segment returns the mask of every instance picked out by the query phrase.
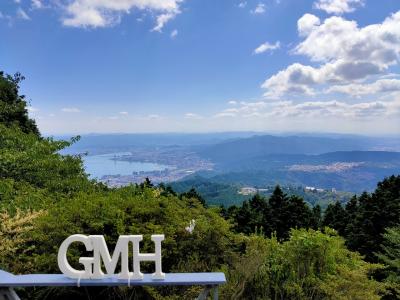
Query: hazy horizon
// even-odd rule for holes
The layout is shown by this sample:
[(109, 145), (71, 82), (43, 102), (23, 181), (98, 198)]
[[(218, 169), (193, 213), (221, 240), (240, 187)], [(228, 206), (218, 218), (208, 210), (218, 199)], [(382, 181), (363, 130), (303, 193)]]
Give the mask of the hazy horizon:
[(199, 131), (197, 132), (171, 131), (137, 132), (98, 132), (76, 133), (57, 133), (51, 134), (47, 133), (43, 133), (44, 136), (49, 137), (70, 137), (79, 135), (80, 136), (91, 136), (114, 135), (222, 135), (226, 134), (235, 135), (241, 135), (245, 134), (252, 135), (260, 135), (283, 136), (313, 136), (322, 137), (326, 136), (331, 137), (335, 136), (350, 137), (382, 138), (399, 138), (398, 134), (367, 134), (347, 132), (342, 133), (340, 132), (321, 132), (311, 131), (307, 132), (301, 131), (244, 131), (212, 131), (204, 132)]

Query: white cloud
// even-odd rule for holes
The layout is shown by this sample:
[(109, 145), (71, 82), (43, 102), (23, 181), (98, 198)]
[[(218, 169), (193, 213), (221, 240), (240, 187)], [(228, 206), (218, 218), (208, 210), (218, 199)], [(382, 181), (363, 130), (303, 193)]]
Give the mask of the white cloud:
[(43, 8), (44, 7), (42, 2), (40, 1), (42, 0), (31, 0), (32, 8), (37, 9)]
[[(350, 90), (361, 89), (356, 84), (360, 84), (372, 77), (385, 76), (391, 66), (398, 64), (400, 55), (400, 11), (385, 19), (382, 23), (359, 28), (355, 21), (350, 21), (334, 16), (327, 19), (322, 23), (317, 17), (307, 14), (300, 18), (298, 25), (299, 35), (305, 38), (294, 48), (294, 53), (304, 55), (320, 65), (313, 66), (295, 63), (268, 78), (261, 86), (266, 89), (265, 96), (276, 98), (286, 94), (315, 95), (321, 90), (334, 92)], [(370, 88), (369, 91), (383, 92), (389, 89)], [(346, 88), (342, 87), (329, 88), (332, 85), (338, 86), (351, 85)]]
[(232, 108), (228, 108), (219, 113), (215, 114), (214, 116), (215, 118), (232, 117), (243, 116), (245, 117), (258, 116), (260, 111), (266, 107), (267, 103), (263, 101), (260, 101), (256, 102), (241, 102), (239, 103), (239, 107)]
[(298, 103), (293, 101), (286, 101), (268, 102), (264, 101), (248, 102), (241, 102), (239, 107), (235, 108), (228, 108), (215, 115), (214, 117), (259, 118), (269, 119), (276, 118), (287, 121), (288, 119), (300, 119), (313, 121), (313, 117), (323, 119), (327, 117), (341, 119), (345, 118), (354, 121), (366, 119), (384, 119), (391, 116), (400, 115), (400, 97), (394, 97), (389, 101), (378, 100), (376, 101), (368, 101), (356, 103), (348, 103), (344, 101), (331, 100), (329, 101), (306, 101)]
[(317, 9), (323, 10), (326, 12), (330, 14), (340, 14), (352, 12), (356, 9), (357, 6), (363, 6), (364, 4), (364, 0), (319, 0), (314, 3), (314, 7)]
[(77, 113), (81, 112), (80, 109), (79, 109), (75, 107), (65, 107), (67, 108), (62, 108), (61, 111), (67, 113)]
[(314, 95), (314, 91), (312, 86), (320, 82), (321, 82), (322, 72), (321, 70), (314, 68), (310, 66), (307, 66), (297, 63), (290, 65), (290, 66), (267, 79), (262, 85), (261, 87), (267, 90), (264, 95), (267, 97), (277, 98), (283, 95), (288, 94), (299, 94)]
[(243, 8), (246, 7), (247, 3), (247, 1), (243, 1), (241, 2), (237, 5), (239, 8)]
[(229, 103), (227, 104), (232, 105), (236, 105), (239, 103), (235, 100), (231, 100), (227, 102)]
[(175, 11), (169, 12), (162, 14), (160, 14), (156, 19), (156, 26), (151, 30), (161, 32), (162, 30), (162, 29), (166, 23), (174, 18), (175, 18), (176, 15), (180, 13), (180, 11), (179, 10)]
[(262, 44), (254, 50), (253, 54), (259, 54), (263, 53), (267, 51), (273, 51), (280, 48), (280, 42), (278, 41), (273, 44), (266, 42)]
[(185, 119), (192, 119), (199, 120), (203, 118), (203, 117), (195, 113), (186, 113), (184, 116)]
[(316, 26), (320, 25), (320, 19), (314, 15), (310, 14), (306, 13), (308, 14), (305, 14), (298, 20), (297, 25), (300, 36), (306, 36), (312, 32)]
[(305, 55), (316, 61), (330, 61), (340, 59), (345, 59), (351, 61), (364, 61), (371, 62), (385, 68), (398, 62), (400, 50), (400, 12), (397, 12), (384, 20), (381, 24), (375, 24), (360, 28), (355, 21), (349, 21), (337, 16), (326, 19), (323, 24), (317, 26), (313, 26), (302, 42), (295, 49), (296, 53)]
[(378, 93), (384, 93), (389, 92), (400, 91), (400, 80), (396, 79), (381, 79), (372, 83), (362, 84), (356, 83), (344, 85), (335, 85), (331, 87), (326, 90), (327, 93), (331, 93), (335, 92), (340, 93), (347, 94), (354, 97), (358, 97), (366, 95), (370, 95)]
[(255, 9), (250, 11), (252, 12), (250, 13), (257, 14), (262, 14), (266, 12), (266, 5), (263, 3), (258, 3)]
[(27, 13), (20, 7), (18, 8), (16, 13), (18, 18), (25, 20), (31, 20), (31, 19)]
[(128, 115), (129, 113), (125, 111), (122, 111), (118, 113), (121, 115)]
[(179, 30), (175, 29), (170, 33), (170, 37), (173, 39), (178, 35), (178, 31)]
[(119, 22), (123, 14), (128, 14), (133, 10), (140, 10), (144, 11), (148, 10), (156, 14), (156, 24), (152, 30), (155, 31), (161, 31), (167, 22), (173, 19), (176, 15), (180, 13), (179, 5), (184, 0), (122, 0), (118, 1), (112, 0), (71, 0), (66, 6), (66, 15), (63, 19), (63, 24), (66, 26), (79, 27), (104, 27), (111, 26)]

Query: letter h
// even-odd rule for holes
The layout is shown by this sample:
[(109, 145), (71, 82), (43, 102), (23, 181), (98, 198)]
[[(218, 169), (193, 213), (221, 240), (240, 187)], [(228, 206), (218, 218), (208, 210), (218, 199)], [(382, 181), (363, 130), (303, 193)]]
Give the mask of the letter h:
[(164, 239), (164, 235), (152, 235), (151, 239), (155, 244), (155, 253), (140, 253), (139, 249), (140, 243), (143, 239), (143, 235), (134, 235), (130, 237), (133, 244), (133, 271), (132, 280), (138, 280), (143, 279), (143, 274), (140, 270), (140, 262), (145, 261), (155, 261), (155, 271), (152, 275), (152, 278), (155, 279), (161, 280), (165, 278), (165, 273), (162, 272), (161, 253), (161, 243)]

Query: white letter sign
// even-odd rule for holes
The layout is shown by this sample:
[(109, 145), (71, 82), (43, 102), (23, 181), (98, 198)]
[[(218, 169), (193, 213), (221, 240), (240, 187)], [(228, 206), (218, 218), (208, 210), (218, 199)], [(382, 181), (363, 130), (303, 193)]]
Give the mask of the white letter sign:
[[(161, 243), (164, 239), (164, 235), (152, 235), (151, 239), (155, 244), (155, 253), (140, 253), (139, 249), (139, 245), (143, 238), (143, 235), (124, 235), (120, 236), (113, 252), (112, 258), (107, 247), (104, 237), (100, 235), (90, 235), (88, 236), (78, 234), (68, 237), (61, 245), (58, 254), (58, 264), (62, 273), (71, 278), (80, 279), (102, 279), (105, 275), (101, 268), (101, 261), (103, 262), (107, 275), (113, 275), (119, 259), (121, 258), (121, 271), (119, 274), (119, 279), (139, 280), (143, 279), (143, 274), (140, 270), (140, 261), (155, 261), (155, 273), (152, 274), (152, 278), (157, 280), (164, 279), (166, 275), (162, 272), (161, 255)], [(83, 257), (79, 258), (79, 262), (84, 266), (83, 270), (77, 270), (71, 267), (67, 258), (67, 252), (70, 245), (75, 242), (79, 242), (84, 244), (87, 251), (93, 251), (93, 257)], [(129, 246), (131, 242), (133, 245), (133, 272), (129, 272)]]

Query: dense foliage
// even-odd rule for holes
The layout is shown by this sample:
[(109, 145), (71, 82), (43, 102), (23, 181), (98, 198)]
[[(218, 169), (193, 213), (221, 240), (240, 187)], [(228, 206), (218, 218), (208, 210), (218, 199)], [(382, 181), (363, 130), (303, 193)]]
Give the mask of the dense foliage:
[(359, 252), (363, 255), (370, 261), (376, 261), (376, 257), (375, 253), (379, 252), (384, 238), (385, 229), (400, 225), (400, 176), (391, 176), (379, 183), (376, 190), (372, 194), (364, 193), (358, 197), (353, 197), (344, 208), (340, 203), (328, 206), (325, 216), (324, 225), (329, 226), (337, 230), (346, 238), (348, 247)]
[(278, 239), (287, 239), (291, 228), (317, 228), (319, 216), (315, 214), (319, 211), (317, 207), (314, 211), (309, 208), (302, 198), (295, 196), (287, 196), (278, 185), (271, 196), (267, 199), (258, 194), (254, 196), (248, 201), (244, 201), (241, 207), (231, 206), (227, 212), (228, 217), (234, 219), (235, 229), (238, 232), (242, 232), (247, 234), (260, 232), (265, 233), (268, 237), (275, 233)]
[(1, 123), (9, 127), (12, 126), (18, 127), (22, 132), (27, 133), (32, 133), (38, 136), (40, 135), (37, 127), (34, 120), (30, 119), (28, 116), (27, 104), (25, 100), (25, 96), (19, 94), (19, 85), (24, 78), (20, 73), (16, 73), (13, 77), (9, 75), (5, 75), (4, 72), (0, 71), (0, 123)]
[(373, 280), (368, 278), (368, 272), (380, 266), (369, 264), (363, 261), (359, 255), (346, 249), (343, 239), (332, 230), (327, 228), (325, 232), (311, 230), (291, 230), (290, 239), (285, 242), (279, 242), (274, 236), (270, 239), (265, 239), (259, 236), (251, 236), (248, 240), (248, 246), (245, 253), (229, 273), (230, 286), (226, 287), (232, 289), (226, 292), (232, 299), (242, 299), (251, 294), (251, 299), (363, 299), (379, 299), (382, 285)]
[(400, 297), (400, 227), (396, 227), (387, 229), (384, 235), (384, 239), (381, 252), (377, 254), (379, 261), (385, 264), (385, 268), (383, 272), (384, 276), (384, 280), (389, 286), (389, 294), (385, 296), (388, 299), (395, 299)]
[[(364, 261), (360, 255), (347, 249), (344, 240), (331, 229), (321, 229), (321, 224), (329, 223), (327, 217), (321, 221), (321, 210), (318, 206), (311, 209), (302, 198), (286, 195), (278, 186), (269, 200), (257, 195), (239, 207), (234, 207), (225, 211), (213, 207), (207, 208), (201, 197), (194, 189), (178, 195), (169, 187), (162, 186), (154, 187), (148, 179), (143, 184), (113, 189), (88, 179), (79, 156), (60, 155), (59, 151), (73, 142), (57, 141), (41, 137), (34, 122), (28, 118), (24, 98), (18, 95), (18, 85), (21, 78), (6, 76), (1, 73), (0, 95), (0, 248), (0, 268), (15, 273), (57, 272), (56, 256), (60, 242), (73, 233), (92, 234), (104, 234), (111, 249), (120, 234), (144, 234), (143, 251), (152, 251), (152, 243), (148, 240), (149, 234), (164, 233), (167, 239), (163, 242), (163, 269), (167, 272), (225, 271), (229, 283), (222, 288), (221, 299), (377, 299), (382, 291), (382, 285), (370, 277), (370, 272), (381, 267)], [(379, 244), (374, 245), (373, 251), (381, 251), (380, 261), (388, 266), (381, 270), (387, 277), (386, 284), (393, 290), (393, 272), (398, 275), (395, 262), (397, 258), (389, 255), (386, 249), (398, 249), (397, 238), (386, 237), (386, 248), (380, 248), (380, 243), (384, 238), (361, 231), (372, 226), (384, 230), (386, 226), (395, 226), (397, 217), (398, 179), (394, 177), (380, 184), (375, 194), (363, 196), (367, 199), (385, 199), (386, 204), (377, 204), (375, 200), (363, 200), (355, 197), (344, 209), (347, 221), (352, 212), (358, 221), (358, 214), (368, 218), (371, 211), (368, 205), (377, 205), (385, 221), (360, 226), (359, 232), (345, 227), (339, 231), (345, 235), (353, 234), (360, 239), (372, 236)], [(197, 287), (148, 288), (100, 288), (80, 289), (76, 288), (28, 289), (18, 292), (27, 299), (194, 299), (201, 290)], [(80, 247), (70, 249), (69, 260), (77, 267), (77, 258), (83, 254)], [(153, 265), (144, 263), (143, 269), (151, 272)], [(186, 229), (193, 219), (196, 225), (193, 230)], [(332, 209), (332, 220), (338, 220), (333, 209)], [(390, 213), (384, 216), (384, 209), (391, 209)], [(370, 222), (378, 222), (371, 217)], [(310, 229), (292, 229), (304, 227)]]
[[(193, 175), (169, 184), (173, 189), (175, 191), (181, 193), (193, 188), (205, 199), (208, 204), (213, 205), (222, 205), (226, 207), (236, 205), (240, 205), (244, 200), (248, 200), (249, 196), (240, 192), (242, 188), (247, 186), (244, 184), (233, 183), (226, 179), (224, 175), (218, 175), (218, 179), (197, 175)], [(334, 203), (338, 201), (345, 204), (354, 194), (350, 192), (338, 191), (333, 191), (328, 189), (322, 190), (307, 190), (302, 186), (290, 184), (286, 184), (280, 188), (290, 196), (293, 195), (303, 198), (305, 202), (312, 206), (320, 205), (323, 210), (331, 203)], [(267, 197), (271, 196), (275, 188), (275, 184), (268, 185), (266, 180), (255, 186), (259, 188), (258, 193), (263, 196)], [(257, 176), (257, 172), (251, 174), (251, 176)], [(255, 185), (248, 182), (249, 186), (253, 187)], [(247, 182), (240, 179), (238, 182)], [(274, 176), (270, 176), (270, 178), (274, 178)]]

